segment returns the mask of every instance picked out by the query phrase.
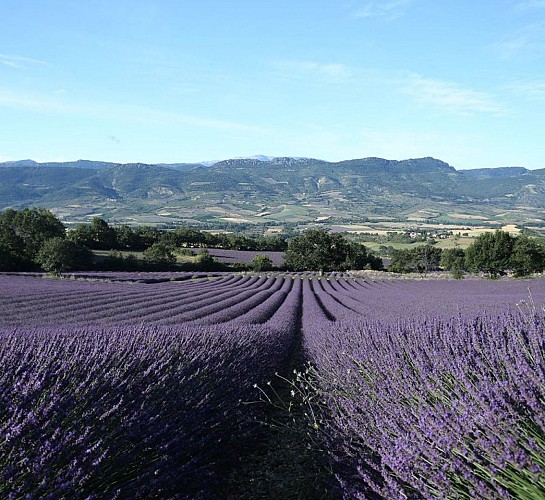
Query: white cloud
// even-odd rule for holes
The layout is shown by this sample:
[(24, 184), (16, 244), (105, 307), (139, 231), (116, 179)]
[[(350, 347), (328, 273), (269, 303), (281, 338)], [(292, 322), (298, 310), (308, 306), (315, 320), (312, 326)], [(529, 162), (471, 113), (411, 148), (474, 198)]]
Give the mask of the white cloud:
[(403, 16), (407, 7), (415, 0), (389, 0), (381, 1), (379, 0), (366, 3), (356, 11), (355, 15), (358, 17), (385, 17), (393, 19)]
[(490, 94), (483, 92), (465, 88), (453, 82), (448, 82), (426, 78), (419, 75), (412, 75), (406, 84), (404, 90), (408, 94), (414, 96), (416, 100), (424, 104), (438, 107), (450, 112), (458, 114), (466, 115), (478, 113), (486, 113), (496, 115), (504, 115), (505, 111), (501, 105), (495, 101)]
[(324, 64), (309, 62), (302, 64), (302, 69), (308, 71), (321, 74), (329, 78), (336, 79), (344, 79), (349, 78), (352, 74), (351, 70), (345, 65), (336, 63)]
[(0, 64), (17, 69), (19, 69), (25, 66), (30, 64), (35, 65), (35, 64), (40, 65), (49, 66), (49, 63), (36, 59), (26, 57), (18, 55), (13, 55), (2, 53), (0, 53)]
[(283, 77), (292, 78), (303, 78), (311, 77), (323, 83), (341, 83), (351, 79), (355, 74), (355, 70), (347, 65), (336, 63), (323, 63), (308, 61), (284, 61), (275, 64), (275, 68)]
[(545, 80), (532, 80), (528, 81), (518, 81), (505, 87), (509, 90), (513, 92), (519, 96), (524, 98), (528, 100), (537, 101), (545, 101)]
[(54, 113), (63, 113), (78, 112), (78, 109), (74, 107), (57, 100), (52, 99), (48, 97), (35, 95), (19, 92), (12, 91), (0, 88), (0, 106), (5, 107), (14, 108), (26, 111)]
[(497, 53), (500, 58), (505, 59), (510, 59), (515, 58), (519, 59), (522, 57), (532, 59), (540, 58), (545, 56), (545, 23), (536, 23), (525, 26), (517, 32), (492, 45), (492, 49)]
[(53, 98), (49, 96), (24, 93), (0, 88), (0, 107), (6, 107), (38, 113), (63, 114), (69, 114), (93, 118), (128, 122), (132, 123), (137, 122), (149, 125), (155, 125), (167, 123), (192, 126), (241, 133), (266, 133), (262, 128), (233, 121), (195, 116), (173, 111), (166, 111), (149, 107), (120, 105), (105, 103), (92, 104), (88, 103), (83, 104), (77, 103), (72, 104), (64, 102), (58, 98)]
[(522, 50), (528, 47), (529, 42), (527, 38), (521, 35), (509, 39), (505, 39), (499, 42), (494, 45), (498, 52), (501, 57), (506, 59), (515, 56)]
[(520, 2), (517, 5), (518, 8), (524, 10), (540, 8), (545, 8), (545, 0), (528, 0)]

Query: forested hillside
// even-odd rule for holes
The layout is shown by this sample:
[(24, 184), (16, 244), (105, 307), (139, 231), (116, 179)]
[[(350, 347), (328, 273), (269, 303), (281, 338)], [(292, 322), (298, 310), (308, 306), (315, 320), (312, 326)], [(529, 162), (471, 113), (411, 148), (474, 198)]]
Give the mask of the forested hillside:
[(439, 222), (448, 222), (451, 213), (468, 211), (482, 217), (509, 223), (542, 222), (545, 216), (541, 209), (545, 204), (545, 170), (527, 170), (523, 168), (458, 170), (439, 160), (426, 158), (398, 161), (370, 158), (333, 163), (307, 158), (274, 158), (267, 161), (252, 159), (225, 160), (209, 166), (188, 164), (163, 165), (121, 164), (85, 161), (41, 164), (29, 161), (4, 163), (0, 169), (0, 209), (40, 206), (52, 209), (66, 221), (77, 221), (89, 215), (105, 215), (108, 219), (126, 222), (132, 218), (149, 217), (143, 222), (172, 223), (192, 221), (211, 222), (231, 218), (236, 222), (309, 222), (325, 216), (339, 222), (363, 221), (373, 217), (405, 218), (415, 211), (428, 212)]

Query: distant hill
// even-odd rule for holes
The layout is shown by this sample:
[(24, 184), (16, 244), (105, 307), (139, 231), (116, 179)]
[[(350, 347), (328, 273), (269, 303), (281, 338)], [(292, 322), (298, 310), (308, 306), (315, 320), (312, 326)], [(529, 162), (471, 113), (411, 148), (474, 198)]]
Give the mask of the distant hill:
[(492, 178), (507, 177), (514, 178), (524, 174), (528, 172), (528, 170), (522, 167), (501, 167), (497, 168), (486, 168), (467, 170), (461, 171), (468, 176), (480, 178)]
[(305, 223), (328, 220), (334, 223), (352, 223), (383, 218), (392, 220), (433, 219), (435, 223), (487, 219), (496, 223), (541, 224), (545, 218), (545, 169), (531, 170), (519, 167), (465, 170), (457, 170), (446, 163), (431, 157), (398, 161), (379, 158), (368, 158), (331, 162), (311, 158), (261, 157), (220, 160), (209, 165), (189, 163), (151, 165), (143, 164), (123, 164), (82, 160), (72, 162), (40, 163), (29, 160), (0, 163), (0, 209), (41, 206), (52, 209), (67, 222), (86, 220), (93, 215), (99, 214), (114, 222), (176, 224), (185, 222), (214, 224), (237, 223), (280, 225), (288, 223)]
[(117, 163), (85, 160), (81, 160), (66, 162), (48, 162), (40, 163), (26, 158), (25, 160), (11, 161), (0, 163), (0, 167), (49, 167), (72, 168), (82, 168), (99, 169), (112, 167), (118, 165)]

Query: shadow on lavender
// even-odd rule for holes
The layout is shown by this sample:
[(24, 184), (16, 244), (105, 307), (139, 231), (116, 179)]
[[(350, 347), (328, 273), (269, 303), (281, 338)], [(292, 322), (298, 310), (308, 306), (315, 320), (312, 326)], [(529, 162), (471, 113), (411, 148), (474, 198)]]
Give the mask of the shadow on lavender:
[(151, 327), (142, 325), (129, 327), (6, 327), (0, 331), (0, 498), (31, 498), (211, 498), (221, 490), (225, 472), (231, 469), (241, 446), (250, 446), (258, 415), (246, 408), (241, 412), (239, 401), (252, 399), (253, 384), (265, 382), (284, 363), (292, 343), (291, 332), (283, 333), (269, 327), (252, 325)]

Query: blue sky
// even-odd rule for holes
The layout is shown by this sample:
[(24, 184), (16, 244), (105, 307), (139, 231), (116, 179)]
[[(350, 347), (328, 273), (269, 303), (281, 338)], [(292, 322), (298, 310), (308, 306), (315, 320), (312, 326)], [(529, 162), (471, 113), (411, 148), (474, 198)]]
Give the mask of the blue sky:
[(121, 162), (191, 162), (260, 154), (279, 156), (307, 156), (333, 161), (374, 156), (397, 160), (427, 156), (437, 157), (458, 169), (507, 166), (545, 169), (545, 0), (251, 0), (0, 0), (0, 161), (30, 158), (40, 161), (87, 159)]

